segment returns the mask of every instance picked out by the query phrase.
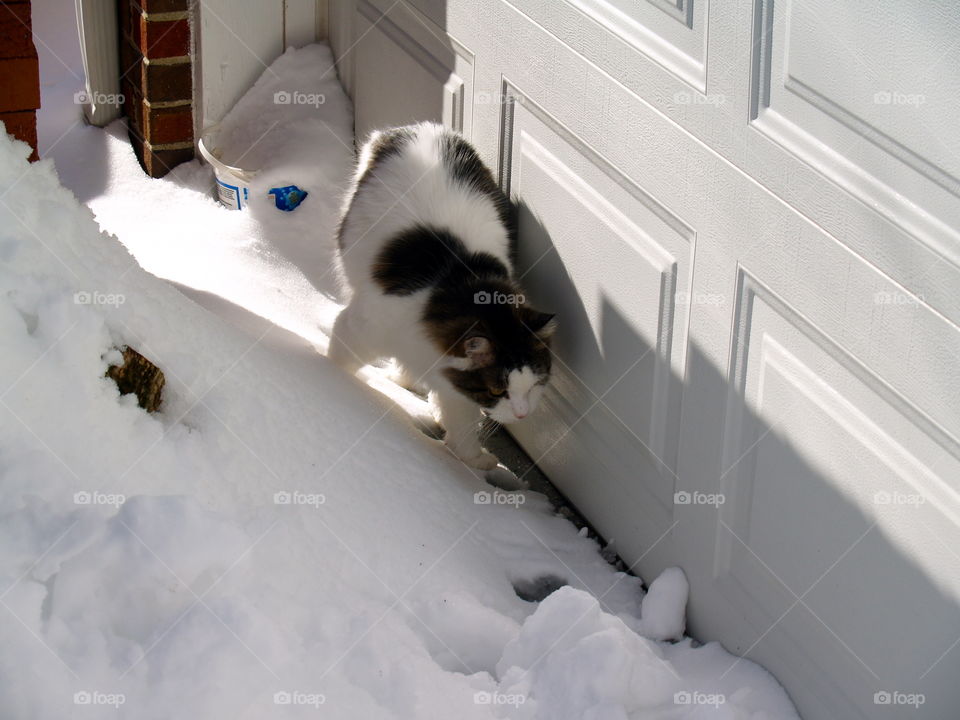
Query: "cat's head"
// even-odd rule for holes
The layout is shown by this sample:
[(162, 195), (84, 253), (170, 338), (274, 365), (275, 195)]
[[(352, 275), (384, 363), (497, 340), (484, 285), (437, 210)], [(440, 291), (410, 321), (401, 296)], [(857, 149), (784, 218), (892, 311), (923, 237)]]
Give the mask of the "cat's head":
[(478, 404), (487, 416), (500, 423), (511, 423), (522, 419), (534, 411), (550, 378), (551, 368), (550, 342), (556, 328), (554, 315), (535, 310), (524, 304), (478, 304), (449, 327), (445, 336), (457, 338), (448, 353), (448, 364), (442, 372), (458, 391)]

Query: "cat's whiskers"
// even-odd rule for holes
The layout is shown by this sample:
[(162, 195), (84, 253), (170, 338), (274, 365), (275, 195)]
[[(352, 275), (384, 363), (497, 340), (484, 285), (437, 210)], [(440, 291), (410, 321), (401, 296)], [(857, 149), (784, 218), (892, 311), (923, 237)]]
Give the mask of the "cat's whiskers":
[(485, 444), (489, 438), (501, 428), (501, 424), (488, 416), (487, 416), (482, 423), (480, 428), (479, 437), (481, 444)]

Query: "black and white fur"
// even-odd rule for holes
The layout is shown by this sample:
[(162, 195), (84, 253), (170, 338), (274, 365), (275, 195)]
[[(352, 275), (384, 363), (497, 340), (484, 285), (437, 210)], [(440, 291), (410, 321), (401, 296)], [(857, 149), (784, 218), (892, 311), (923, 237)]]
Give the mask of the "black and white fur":
[(485, 470), (496, 466), (497, 458), (481, 448), (477, 432), (482, 413), (502, 424), (522, 419), (536, 408), (551, 370), (549, 343), (555, 326), (551, 315), (528, 308), (514, 279), (510, 206), (472, 146), (459, 135), (431, 122), (373, 133), (361, 150), (353, 184), (345, 203), (338, 233), (339, 265), (351, 297), (335, 323), (328, 355), (351, 372), (379, 358), (394, 357), (401, 368), (403, 385), (424, 384), (433, 394), (450, 449), (466, 463)]

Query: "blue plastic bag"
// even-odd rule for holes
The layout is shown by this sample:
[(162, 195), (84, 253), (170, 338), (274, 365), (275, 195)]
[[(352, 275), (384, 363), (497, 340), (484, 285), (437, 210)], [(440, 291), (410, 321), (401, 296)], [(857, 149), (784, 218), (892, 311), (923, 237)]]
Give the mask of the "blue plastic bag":
[(273, 188), (269, 190), (269, 194), (274, 195), (277, 208), (284, 211), (291, 211), (298, 207), (303, 200), (309, 193), (294, 185)]

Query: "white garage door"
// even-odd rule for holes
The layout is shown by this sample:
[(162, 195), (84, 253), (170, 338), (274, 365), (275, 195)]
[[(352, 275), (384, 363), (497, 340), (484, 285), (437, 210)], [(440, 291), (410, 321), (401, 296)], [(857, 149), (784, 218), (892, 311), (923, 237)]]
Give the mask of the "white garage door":
[(762, 663), (777, 675), (808, 720), (848, 718), (956, 718), (960, 713), (960, 395), (960, 8), (954, 0), (751, 1), (664, 0), (335, 0), (331, 5), (330, 32), (356, 106), (357, 130), (433, 117), (464, 131), (498, 172), (503, 188), (528, 205), (521, 218), (522, 270), (532, 298), (561, 319), (557, 381), (540, 417), (515, 432), (527, 451), (642, 575), (650, 577), (669, 564), (681, 564), (692, 582), (691, 631)]

